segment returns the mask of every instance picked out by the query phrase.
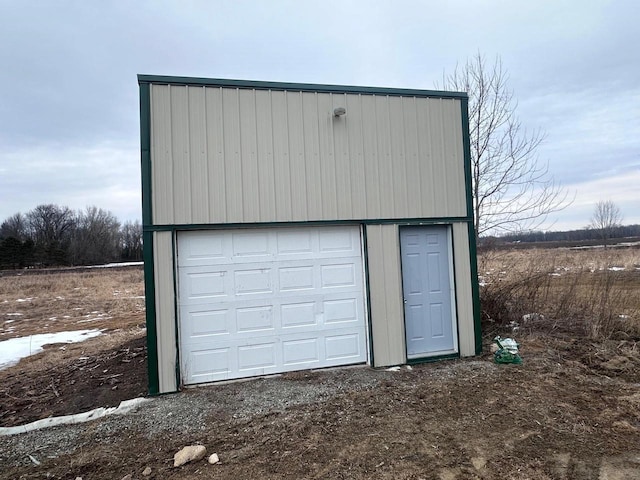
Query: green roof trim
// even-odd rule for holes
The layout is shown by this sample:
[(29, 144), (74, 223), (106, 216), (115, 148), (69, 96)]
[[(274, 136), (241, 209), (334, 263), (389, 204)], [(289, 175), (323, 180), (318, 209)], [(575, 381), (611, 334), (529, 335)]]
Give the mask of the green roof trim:
[(280, 90), (310, 92), (362, 94), (369, 95), (410, 96), (417, 97), (463, 99), (468, 98), (467, 93), (432, 90), (393, 88), (360, 86), (295, 83), (243, 80), (188, 77), (164, 76), (138, 74), (138, 80), (139, 86), (151, 84), (185, 86), (203, 86), (271, 90)]

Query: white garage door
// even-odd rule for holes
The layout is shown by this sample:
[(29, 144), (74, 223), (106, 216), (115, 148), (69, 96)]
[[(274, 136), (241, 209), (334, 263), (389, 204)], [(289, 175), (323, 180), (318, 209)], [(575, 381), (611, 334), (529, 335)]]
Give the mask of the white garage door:
[(362, 260), (359, 227), (305, 227), (301, 228), (283, 228), (179, 232), (178, 239), (180, 361), (183, 383), (191, 384), (305, 369), (366, 362), (366, 343)]

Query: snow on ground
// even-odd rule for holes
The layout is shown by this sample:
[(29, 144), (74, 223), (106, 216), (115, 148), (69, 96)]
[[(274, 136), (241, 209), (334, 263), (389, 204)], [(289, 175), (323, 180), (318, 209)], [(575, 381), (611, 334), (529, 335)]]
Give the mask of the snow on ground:
[(25, 337), (14, 338), (0, 342), (0, 370), (7, 368), (18, 363), (20, 359), (36, 354), (42, 351), (44, 345), (59, 343), (77, 343), (99, 335), (103, 332), (94, 328), (93, 330), (83, 330), (62, 332), (47, 334), (38, 334)]
[(88, 266), (84, 268), (106, 268), (123, 267), (141, 265), (139, 266), (144, 265), (144, 262), (124, 262), (120, 263), (113, 263), (102, 265), (98, 265)]

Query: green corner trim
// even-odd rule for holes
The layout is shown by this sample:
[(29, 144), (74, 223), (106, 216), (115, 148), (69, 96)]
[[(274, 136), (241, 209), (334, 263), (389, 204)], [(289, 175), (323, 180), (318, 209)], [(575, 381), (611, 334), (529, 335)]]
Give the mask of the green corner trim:
[(469, 246), (471, 273), (471, 279), (473, 306), (474, 318), (475, 350), (476, 355), (482, 354), (481, 310), (479, 290), (477, 259), (477, 248), (475, 236), (475, 231), (473, 222), (468, 223)]
[(464, 98), (461, 102), (462, 134), (464, 162), (465, 186), (467, 210), (467, 217), (473, 221), (473, 198), (472, 179), (471, 158), (469, 125), (468, 106), (468, 99)]
[(157, 333), (155, 303), (154, 259), (153, 250), (153, 232), (147, 231), (143, 231), (143, 247), (144, 269), (145, 296), (146, 316), (146, 326), (148, 374), (148, 390), (150, 395), (159, 395), (158, 349), (157, 342)]
[(142, 203), (143, 231), (143, 249), (144, 271), (147, 342), (148, 382), (148, 391), (151, 396), (159, 394), (158, 356), (155, 295), (153, 231), (148, 228), (152, 224), (151, 207), (151, 168), (150, 145), (150, 88), (148, 84), (140, 84), (140, 133), (141, 155)]
[(172, 265), (173, 283), (174, 317), (175, 339), (175, 349), (176, 353), (175, 364), (176, 386), (176, 390), (180, 390), (181, 386), (180, 352), (179, 321), (178, 293), (177, 276), (178, 269), (177, 264), (177, 236), (176, 232), (171, 232), (172, 248)]

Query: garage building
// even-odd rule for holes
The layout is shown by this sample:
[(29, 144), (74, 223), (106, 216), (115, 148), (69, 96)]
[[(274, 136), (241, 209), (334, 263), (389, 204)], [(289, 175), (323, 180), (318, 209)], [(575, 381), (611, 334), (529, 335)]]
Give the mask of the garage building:
[(150, 394), (178, 391), (182, 386), (298, 370), (356, 364), (378, 367), (479, 354), (481, 347), (477, 274), (472, 212), (467, 97), (465, 93), (347, 86), (280, 83), (140, 75), (142, 185), (146, 304)]

